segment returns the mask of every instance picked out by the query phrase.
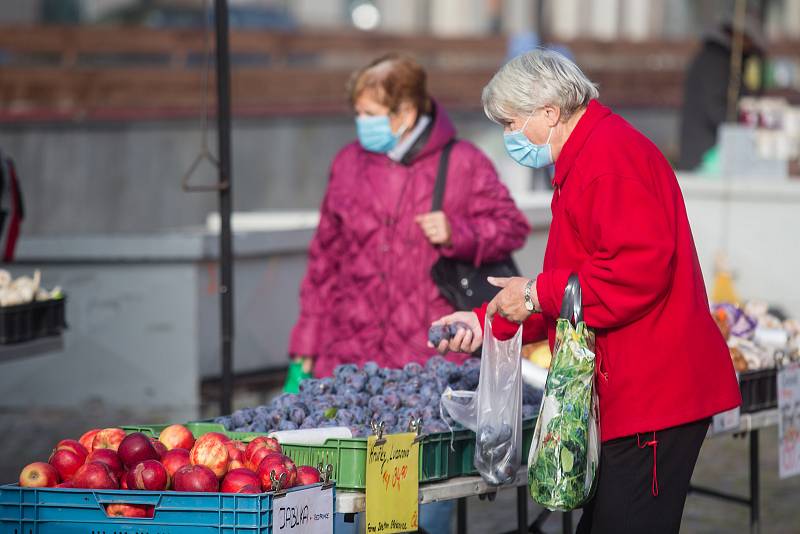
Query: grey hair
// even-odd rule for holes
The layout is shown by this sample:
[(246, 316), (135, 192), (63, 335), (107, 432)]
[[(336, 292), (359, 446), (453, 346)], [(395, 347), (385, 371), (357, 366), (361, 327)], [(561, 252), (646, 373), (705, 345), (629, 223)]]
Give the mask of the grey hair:
[(493, 77), (482, 91), (482, 102), (487, 118), (499, 124), (507, 124), (517, 117), (530, 114), (536, 109), (548, 105), (559, 107), (561, 114), (561, 120), (565, 120), (578, 110), (588, 105), (589, 101), (598, 97), (597, 85), (589, 80), (575, 63), (558, 53), (550, 50), (537, 49), (515, 57), (504, 65)]

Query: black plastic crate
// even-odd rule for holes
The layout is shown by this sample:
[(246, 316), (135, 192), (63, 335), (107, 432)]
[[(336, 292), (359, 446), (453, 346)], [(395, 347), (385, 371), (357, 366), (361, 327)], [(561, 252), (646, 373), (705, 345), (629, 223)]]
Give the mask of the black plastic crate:
[(771, 409), (777, 407), (777, 391), (776, 368), (744, 372), (739, 374), (740, 389), (742, 397), (741, 413), (751, 413), (763, 410)]
[(65, 317), (65, 305), (66, 297), (48, 300), (12, 306), (0, 307), (0, 344), (6, 345), (29, 341), (40, 338), (60, 335), (66, 326)]

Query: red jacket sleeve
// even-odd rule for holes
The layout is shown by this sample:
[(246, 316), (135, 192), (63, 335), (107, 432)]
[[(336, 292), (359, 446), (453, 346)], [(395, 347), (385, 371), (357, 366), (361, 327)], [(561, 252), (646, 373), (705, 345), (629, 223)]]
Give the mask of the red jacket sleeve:
[(466, 212), (454, 213), (445, 206), (444, 210), (451, 228), (451, 246), (441, 248), (441, 255), (465, 261), (472, 261), (476, 265), (486, 262), (500, 261), (516, 250), (523, 246), (530, 231), (530, 227), (525, 216), (517, 207), (504, 184), (499, 179), (490, 161), (473, 147), (470, 148), (476, 152), (473, 158), (472, 172)]
[(327, 303), (331, 303), (330, 292), (336, 280), (339, 267), (339, 258), (343, 257), (344, 247), (339, 218), (331, 208), (331, 191), (330, 184), (321, 207), (319, 224), (309, 247), (307, 271), (301, 285), (300, 296), (300, 315), (290, 335), (289, 353), (293, 355), (301, 355), (316, 356), (318, 345), (318, 335), (321, 330), (320, 321), (327, 312)]
[[(570, 210), (577, 232), (591, 257), (577, 269), (581, 286), (585, 320), (590, 326), (598, 328), (612, 328), (622, 326), (643, 316), (666, 295), (674, 266), (675, 238), (662, 203), (637, 180), (613, 175), (604, 175), (594, 180), (580, 195)], [(571, 271), (565, 269), (558, 269), (540, 274), (536, 283), (540, 304), (546, 315), (558, 317), (564, 290)]]
[[(522, 343), (525, 344), (536, 342), (547, 338), (547, 329), (543, 315), (539, 313), (533, 313), (523, 324)], [(507, 340), (515, 335), (519, 326), (518, 324), (511, 322), (500, 316), (496, 315), (492, 322), (492, 331), (495, 338), (502, 341)], [(482, 328), (484, 328), (486, 312), (489, 303), (485, 303), (480, 307), (473, 310), (477, 316)]]

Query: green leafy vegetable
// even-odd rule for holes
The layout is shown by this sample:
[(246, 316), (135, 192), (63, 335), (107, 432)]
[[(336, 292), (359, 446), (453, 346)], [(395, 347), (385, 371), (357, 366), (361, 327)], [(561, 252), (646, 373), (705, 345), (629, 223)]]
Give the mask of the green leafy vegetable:
[(591, 496), (598, 459), (596, 418), (592, 416), (594, 389), (594, 334), (581, 322), (575, 329), (567, 320), (559, 319), (557, 324), (556, 343), (552, 365), (547, 379), (542, 407), (535, 431), (533, 444), (534, 450), (529, 466), (529, 480), (531, 495), (536, 502), (553, 510), (571, 510), (581, 505)]

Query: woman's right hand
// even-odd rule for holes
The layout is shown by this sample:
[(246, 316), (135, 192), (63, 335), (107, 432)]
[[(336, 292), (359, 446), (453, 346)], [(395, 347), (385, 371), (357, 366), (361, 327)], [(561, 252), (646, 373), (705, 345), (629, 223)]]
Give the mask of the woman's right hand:
[[(448, 325), (459, 322), (466, 324), (469, 327), (466, 329), (460, 328), (450, 340), (442, 340), (436, 348), (439, 353), (445, 354), (449, 351), (468, 353), (473, 353), (482, 345), (483, 339), (483, 331), (477, 316), (474, 312), (460, 311), (442, 317), (432, 323), (432, 325)], [(428, 346), (434, 348), (429, 340)]]

